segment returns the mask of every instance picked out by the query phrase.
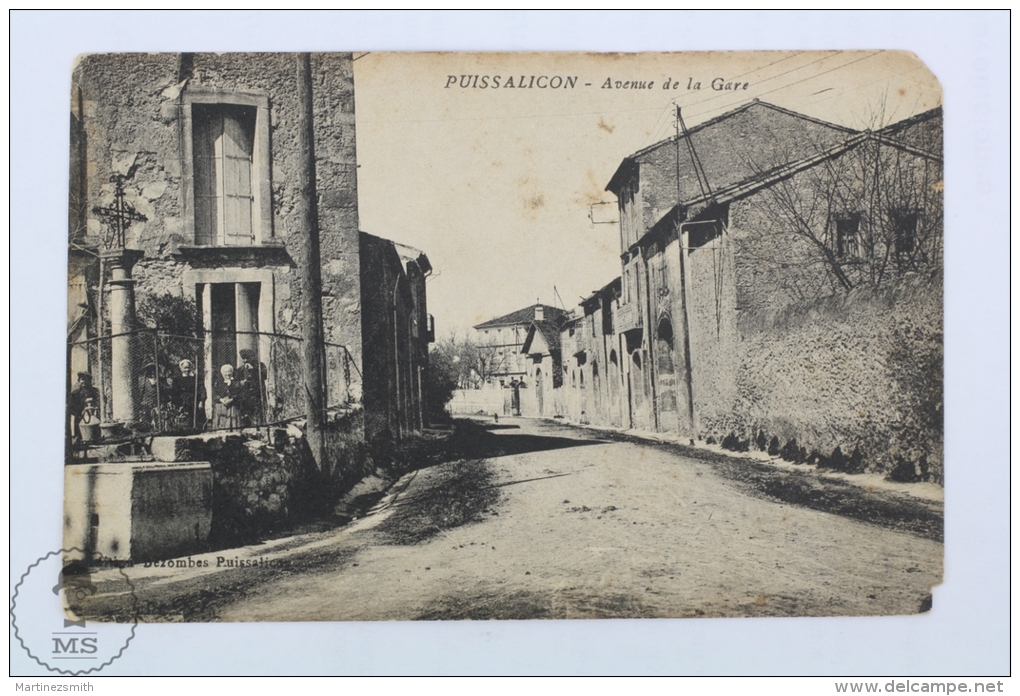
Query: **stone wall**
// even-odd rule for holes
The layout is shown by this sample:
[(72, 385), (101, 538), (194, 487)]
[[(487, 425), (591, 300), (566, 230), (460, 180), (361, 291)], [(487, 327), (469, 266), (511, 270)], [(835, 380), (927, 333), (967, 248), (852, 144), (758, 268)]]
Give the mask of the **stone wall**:
[(367, 453), (365, 432), (364, 411), (359, 406), (351, 409), (336, 410), (329, 413), (323, 428), (326, 458), (329, 463), (330, 497), (332, 501), (348, 491), (362, 479), (372, 473), (374, 465)]
[[(684, 235), (679, 240), (671, 212), (680, 200), (695, 201), (704, 195), (686, 142), (662, 141), (626, 159), (608, 186), (621, 202), (621, 242), (624, 252), (622, 327), (617, 327), (623, 370), (618, 401), (622, 425), (707, 439), (738, 449), (752, 446), (837, 468), (891, 472), (895, 478), (942, 480), (942, 215), (941, 110), (924, 113), (879, 132), (881, 136), (850, 139), (854, 132), (755, 101), (690, 129), (689, 134), (718, 200), (713, 206), (696, 203), (682, 213)], [(600, 408), (585, 412), (596, 422), (607, 422), (614, 411)], [(566, 395), (568, 417), (577, 418), (579, 394)], [(685, 376), (684, 338), (690, 338), (690, 385)], [(720, 220), (717, 232), (696, 222)], [(694, 401), (694, 430), (689, 432), (690, 400)], [(740, 183), (761, 182), (760, 188), (735, 188)], [(631, 248), (641, 234), (639, 258)], [(800, 169), (776, 169), (798, 161)], [(680, 258), (685, 260), (686, 279), (680, 274)]]
[(859, 459), (852, 467), (846, 462), (831, 462), (832, 466), (889, 472), (905, 466), (917, 475), (941, 482), (943, 477), (942, 398), (942, 277), (937, 274), (928, 277), (911, 275), (880, 289), (865, 288), (811, 302), (790, 305), (780, 311), (743, 320), (742, 339), (725, 347), (731, 356), (732, 389), (700, 392), (699, 405), (700, 436), (720, 442), (730, 434), (753, 447), (761, 438), (784, 446), (794, 439), (803, 459), (815, 453), (817, 462), (825, 465), (837, 447), (847, 459), (857, 450)]
[(733, 403), (736, 396), (736, 377), (740, 362), (740, 338), (737, 332), (736, 317), (736, 285), (731, 238), (725, 234), (690, 252), (686, 258), (690, 292), (688, 297), (693, 389), (696, 433), (704, 432), (706, 413), (716, 413), (719, 404)]
[[(695, 406), (699, 436), (741, 447), (789, 446), (787, 455), (845, 469), (910, 472), (938, 481), (942, 476), (942, 331), (940, 163), (883, 145), (865, 144), (730, 203), (727, 233), (690, 252), (688, 257), (690, 314)], [(918, 227), (917, 247), (907, 260), (895, 258), (888, 211), (896, 206), (920, 211), (926, 228)], [(836, 254), (833, 219), (850, 212), (859, 215), (858, 246), (853, 253)], [(888, 179), (896, 179), (872, 200), (873, 186), (857, 169), (880, 161)], [(828, 200), (819, 193), (838, 180), (839, 189)]]
[(201, 552), (206, 548), (210, 531), (213, 503), (213, 475), (207, 462), (158, 462), (120, 461), (111, 463), (69, 465), (64, 468), (65, 491), (63, 536), (65, 549), (71, 549), (70, 557), (79, 559), (87, 557), (121, 561), (143, 561)]
[(296, 422), (281, 428), (208, 433), (183, 437), (158, 437), (153, 439), (152, 452), (157, 460), (178, 462), (206, 461), (211, 464), (213, 477), (211, 543), (217, 545), (248, 542), (265, 533), (304, 519), (309, 519), (330, 509), (331, 504), (372, 470), (364, 443), (364, 426), (361, 409), (334, 411), (323, 427), (329, 470), (320, 471), (316, 466), (303, 431), (303, 422)]
[(366, 435), (371, 441), (399, 436), (397, 396), (397, 365), (398, 361), (397, 348), (394, 338), (398, 318), (395, 306), (399, 294), (398, 281), (401, 275), (400, 262), (392, 244), (380, 238), (362, 233), (361, 247), (362, 305), (362, 321), (364, 340), (373, 348), (364, 359), (364, 396)]

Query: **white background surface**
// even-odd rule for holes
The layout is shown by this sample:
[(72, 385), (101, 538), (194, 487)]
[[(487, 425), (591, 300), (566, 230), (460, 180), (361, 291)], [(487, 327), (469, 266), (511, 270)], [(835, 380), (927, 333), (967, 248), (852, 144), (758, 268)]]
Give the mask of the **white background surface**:
[[(647, 620), (332, 624), (144, 625), (126, 654), (102, 674), (563, 673), (724, 674), (1005, 674), (1009, 668), (1009, 207), (1009, 14), (815, 13), (425, 13), (112, 13), (16, 12), (11, 15), (10, 325), (11, 329), (11, 587), (30, 562), (60, 546), (68, 156), (70, 69), (76, 53), (109, 51), (528, 50), (658, 51), (744, 49), (903, 49), (915, 51), (943, 82), (946, 142), (946, 582), (934, 592), (934, 611), (926, 616), (838, 619)], [(46, 674), (18, 646), (12, 635), (11, 674)]]

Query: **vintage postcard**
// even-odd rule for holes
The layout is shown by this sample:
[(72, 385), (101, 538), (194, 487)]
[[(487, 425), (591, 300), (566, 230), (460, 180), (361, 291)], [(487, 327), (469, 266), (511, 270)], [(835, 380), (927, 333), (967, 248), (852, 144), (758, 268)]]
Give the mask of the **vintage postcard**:
[(904, 615), (929, 611), (943, 575), (943, 130), (941, 86), (910, 52), (869, 50), (643, 54), (159, 53), (84, 54), (75, 63), (69, 100), (70, 150), (62, 598), (72, 633), (79, 622), (245, 622)]

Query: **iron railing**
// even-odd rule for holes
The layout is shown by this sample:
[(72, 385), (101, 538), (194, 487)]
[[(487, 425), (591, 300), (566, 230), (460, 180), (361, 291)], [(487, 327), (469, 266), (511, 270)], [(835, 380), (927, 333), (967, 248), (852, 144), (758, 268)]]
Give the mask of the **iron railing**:
[[(303, 368), (302, 338), (266, 332), (210, 331), (181, 336), (147, 328), (129, 332), (68, 343), (68, 435), (74, 445), (162, 434), (184, 434), (212, 430), (230, 430), (279, 424), (305, 416), (307, 377)], [(361, 399), (361, 373), (347, 347), (326, 342), (322, 347), (324, 410), (345, 407)]]

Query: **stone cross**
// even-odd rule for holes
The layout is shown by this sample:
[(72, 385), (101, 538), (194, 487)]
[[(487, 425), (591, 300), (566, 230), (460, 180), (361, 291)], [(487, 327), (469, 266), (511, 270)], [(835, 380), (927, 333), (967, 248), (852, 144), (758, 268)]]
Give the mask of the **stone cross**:
[(95, 206), (92, 211), (107, 223), (108, 231), (103, 240), (105, 248), (109, 250), (124, 249), (126, 231), (132, 222), (147, 222), (146, 216), (140, 213), (129, 203), (125, 201), (123, 181), (124, 177), (120, 174), (115, 174), (111, 179), (115, 184), (114, 202), (111, 207)]

